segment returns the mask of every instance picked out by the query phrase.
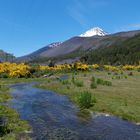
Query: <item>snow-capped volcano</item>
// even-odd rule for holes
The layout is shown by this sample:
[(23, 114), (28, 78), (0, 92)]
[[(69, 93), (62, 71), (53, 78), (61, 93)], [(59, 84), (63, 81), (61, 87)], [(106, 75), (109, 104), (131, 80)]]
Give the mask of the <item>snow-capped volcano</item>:
[(98, 27), (94, 27), (96, 28), (93, 28), (80, 35), (80, 37), (86, 37), (99, 36), (104, 36), (108, 34), (109, 33), (107, 33), (102, 29)]

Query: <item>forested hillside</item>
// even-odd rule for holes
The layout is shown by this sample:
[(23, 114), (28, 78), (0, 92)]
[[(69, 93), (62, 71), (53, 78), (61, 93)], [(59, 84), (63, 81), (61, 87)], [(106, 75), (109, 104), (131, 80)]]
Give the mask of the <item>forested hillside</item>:
[(115, 44), (108, 47), (103, 47), (89, 52), (82, 57), (81, 60), (82, 61), (86, 62), (90, 64), (94, 63), (107, 64), (132, 64), (139, 63), (140, 59), (140, 34), (133, 37), (119, 43), (120, 44)]

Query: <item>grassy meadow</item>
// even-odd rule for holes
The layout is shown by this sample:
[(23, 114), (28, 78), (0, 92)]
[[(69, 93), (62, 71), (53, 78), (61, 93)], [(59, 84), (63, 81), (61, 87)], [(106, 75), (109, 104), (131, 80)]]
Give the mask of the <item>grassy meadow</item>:
[[(94, 71), (92, 72), (84, 72), (68, 73), (68, 80), (61, 80), (57, 78), (55, 78), (60, 76), (58, 74), (56, 77), (48, 78), (43, 82), (40, 84), (36, 86), (38, 87), (48, 89), (55, 91), (58, 93), (67, 95), (70, 99), (72, 101), (78, 105), (79, 105), (78, 96), (79, 98), (80, 94), (87, 91), (91, 93), (94, 98), (95, 102), (94, 105), (87, 109), (97, 112), (102, 112), (112, 114), (120, 117), (127, 120), (135, 122), (140, 122), (140, 72), (136, 71), (131, 72), (126, 70), (123, 74), (119, 75), (112, 73), (111, 73), (104, 71)], [(108, 85), (100, 84), (100, 82), (92, 86), (93, 78), (94, 77), (96, 82), (100, 81), (97, 79), (102, 79), (110, 82), (112, 84)]]

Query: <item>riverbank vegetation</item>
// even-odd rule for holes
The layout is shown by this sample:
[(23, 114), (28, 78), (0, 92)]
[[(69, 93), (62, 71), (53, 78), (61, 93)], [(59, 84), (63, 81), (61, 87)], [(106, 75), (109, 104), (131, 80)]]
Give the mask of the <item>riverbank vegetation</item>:
[(18, 138), (19, 136), (20, 138), (20, 134), (22, 134), (31, 129), (30, 128), (30, 127), (26, 121), (20, 120), (19, 115), (15, 110), (10, 108), (7, 104), (10, 99), (12, 98), (10, 94), (9, 93), (9, 88), (6, 86), (2, 84), (6, 82), (2, 80), (0, 82), (0, 140), (14, 140)]

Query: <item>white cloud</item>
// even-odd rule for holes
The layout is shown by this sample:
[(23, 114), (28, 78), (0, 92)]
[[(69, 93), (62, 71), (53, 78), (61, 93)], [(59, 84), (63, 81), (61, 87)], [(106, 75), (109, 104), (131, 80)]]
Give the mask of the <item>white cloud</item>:
[[(104, 0), (72, 0), (72, 5), (68, 6), (67, 9), (69, 15), (77, 22), (83, 27), (88, 27), (88, 22), (89, 24), (88, 18), (88, 14), (92, 12), (93, 10), (97, 10), (96, 9), (101, 7), (104, 6), (108, 5), (108, 2)], [(94, 17), (94, 14), (93, 15)]]

